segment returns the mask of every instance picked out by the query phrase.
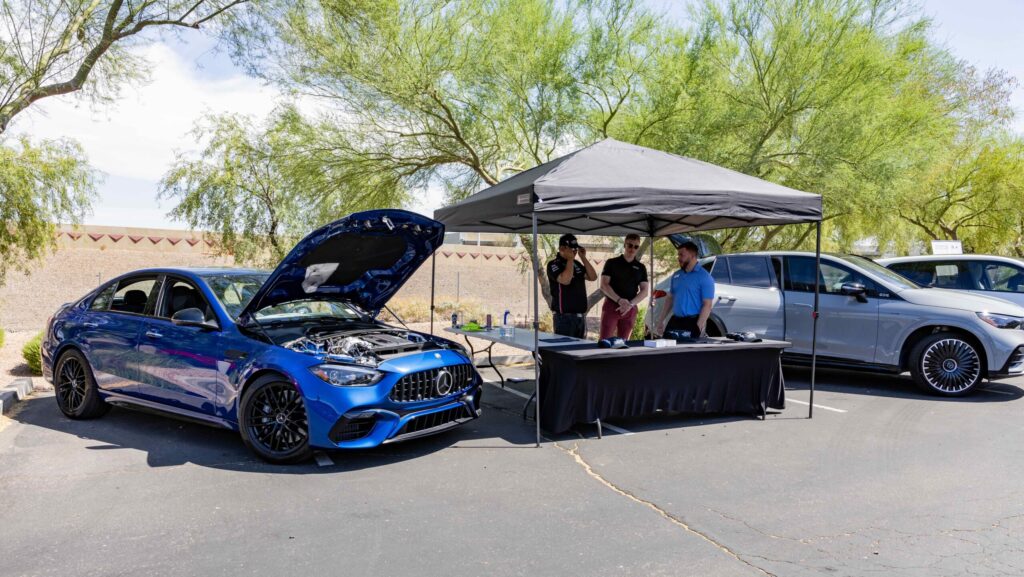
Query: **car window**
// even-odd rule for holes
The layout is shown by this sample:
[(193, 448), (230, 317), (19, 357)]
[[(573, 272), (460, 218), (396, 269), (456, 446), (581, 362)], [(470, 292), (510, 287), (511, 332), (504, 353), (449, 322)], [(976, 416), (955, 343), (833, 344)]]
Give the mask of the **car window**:
[[(962, 275), (963, 269), (956, 261), (921, 261), (892, 264), (889, 268), (912, 281), (922, 287), (928, 287), (954, 289), (969, 288), (972, 284), (967, 279), (967, 275)], [(975, 286), (976, 291), (979, 286)]]
[(168, 278), (166, 282), (167, 287), (164, 292), (158, 316), (164, 318), (172, 318), (175, 313), (190, 308), (196, 308), (203, 312), (206, 321), (216, 321), (216, 316), (206, 299), (195, 285), (182, 279)]
[(934, 266), (927, 262), (905, 262), (891, 264), (888, 268), (922, 287), (930, 287), (935, 281), (935, 271)]
[(111, 284), (99, 293), (95, 297), (90, 305), (90, 310), (99, 311), (104, 311), (108, 309), (113, 299), (116, 288), (116, 284)]
[(151, 314), (156, 296), (157, 276), (146, 276), (144, 277), (131, 277), (120, 281), (114, 294), (109, 310), (136, 314)]
[(987, 291), (1020, 293), (1024, 291), (1024, 269), (1007, 264), (987, 261), (970, 261), (971, 279), (977, 279)]
[(713, 279), (716, 283), (731, 284), (732, 282), (730, 276), (729, 259), (724, 257), (717, 257), (713, 263), (713, 268), (710, 272)]
[(253, 273), (251, 274), (222, 274), (208, 275), (203, 278), (217, 299), (232, 318), (236, 318), (251, 300), (259, 289), (267, 280), (269, 273)]
[(786, 257), (785, 276), (785, 289), (800, 292), (813, 292), (816, 280), (821, 294), (841, 294), (841, 286), (846, 283), (858, 283), (864, 285), (871, 297), (877, 294), (877, 285), (858, 272), (838, 264), (824, 261), (821, 262), (820, 273), (815, 280), (815, 260), (810, 257)]
[(729, 260), (729, 268), (732, 279), (732, 284), (751, 287), (768, 288), (772, 286), (771, 274), (767, 257), (762, 256), (731, 256)]

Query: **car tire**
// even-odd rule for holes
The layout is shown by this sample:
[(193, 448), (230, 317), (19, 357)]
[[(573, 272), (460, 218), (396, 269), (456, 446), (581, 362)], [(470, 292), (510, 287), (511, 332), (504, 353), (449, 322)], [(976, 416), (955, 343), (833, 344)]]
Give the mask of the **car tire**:
[(984, 374), (983, 358), (977, 346), (959, 334), (951, 332), (932, 333), (916, 343), (910, 354), (911, 374), (917, 386), (926, 392), (937, 395), (951, 397), (967, 395), (982, 381)]
[(100, 396), (90, 365), (82, 353), (76, 350), (69, 350), (60, 356), (54, 368), (54, 381), (55, 395), (58, 406), (62, 413), (69, 418), (79, 420), (91, 419), (100, 417), (109, 411), (110, 407)]
[(242, 397), (239, 410), (239, 426), (242, 439), (246, 446), (262, 459), (272, 464), (289, 464), (308, 460), (312, 455), (309, 439), (307, 413), (302, 395), (292, 383), (277, 375), (266, 375), (258, 379), (248, 387)]

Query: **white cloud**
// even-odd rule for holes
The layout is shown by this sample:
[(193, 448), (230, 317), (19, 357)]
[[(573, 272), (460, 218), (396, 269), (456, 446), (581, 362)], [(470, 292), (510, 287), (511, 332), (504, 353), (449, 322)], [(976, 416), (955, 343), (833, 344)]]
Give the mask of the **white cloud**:
[(14, 128), (38, 138), (70, 137), (82, 144), (95, 168), (111, 175), (157, 181), (175, 159), (175, 150), (194, 150), (198, 147), (188, 132), (199, 117), (206, 112), (237, 112), (263, 117), (273, 108), (279, 93), (238, 72), (220, 79), (203, 78), (196, 70), (195, 63), (186, 61), (168, 44), (156, 43), (141, 49), (142, 53), (152, 65), (151, 81), (142, 87), (125, 89), (119, 101), (96, 111), (90, 110), (90, 106), (71, 97), (56, 97), (41, 101), (27, 119), (20, 119)]

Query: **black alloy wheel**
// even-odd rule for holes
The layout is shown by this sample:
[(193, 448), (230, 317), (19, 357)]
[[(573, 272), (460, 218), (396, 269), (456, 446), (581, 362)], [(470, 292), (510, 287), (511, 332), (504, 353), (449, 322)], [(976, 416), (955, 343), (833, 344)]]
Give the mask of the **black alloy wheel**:
[(58, 407), (65, 416), (74, 419), (89, 419), (101, 416), (109, 410), (109, 405), (99, 398), (97, 387), (87, 360), (77, 351), (71, 350), (60, 356), (54, 371), (54, 377)]
[(976, 346), (959, 334), (947, 332), (940, 332), (928, 336), (915, 345), (911, 358), (913, 363), (911, 373), (917, 385), (927, 392), (945, 396), (960, 396), (968, 393), (981, 382), (984, 374), (982, 358)]
[(307, 414), (302, 396), (293, 384), (273, 374), (259, 379), (248, 388), (242, 399), (240, 427), (244, 443), (261, 458), (275, 464), (294, 463), (308, 459), (312, 454), (309, 442)]

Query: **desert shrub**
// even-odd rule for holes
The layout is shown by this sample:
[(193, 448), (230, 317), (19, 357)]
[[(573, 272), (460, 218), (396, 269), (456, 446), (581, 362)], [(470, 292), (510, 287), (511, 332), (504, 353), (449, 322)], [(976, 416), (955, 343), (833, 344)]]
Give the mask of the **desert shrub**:
[[(450, 320), (452, 312), (460, 312), (463, 316), (465, 321), (476, 320), (481, 324), (485, 323), (485, 318), (488, 311), (487, 307), (476, 301), (470, 300), (464, 300), (458, 303), (438, 300), (435, 304), (435, 322), (443, 325)], [(430, 318), (430, 300), (417, 298), (402, 298), (389, 300), (388, 307), (406, 323), (428, 322)], [(386, 310), (381, 313), (380, 318), (386, 322), (392, 320), (392, 316)], [(500, 322), (501, 311), (490, 311), (495, 323)]]
[(39, 332), (22, 347), (22, 356), (33, 375), (42, 375), (41, 362), (41, 344), (43, 333)]

